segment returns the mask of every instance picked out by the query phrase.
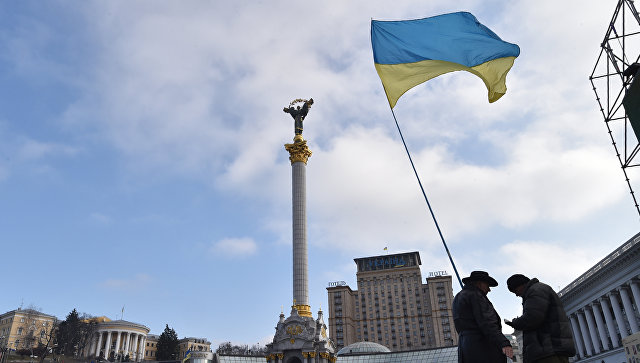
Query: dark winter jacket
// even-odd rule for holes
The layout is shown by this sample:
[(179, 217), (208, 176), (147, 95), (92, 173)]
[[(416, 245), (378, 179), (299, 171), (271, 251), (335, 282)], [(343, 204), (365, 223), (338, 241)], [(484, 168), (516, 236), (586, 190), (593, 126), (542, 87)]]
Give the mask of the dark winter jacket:
[(524, 344), (523, 349), (524, 362), (530, 362), (554, 355), (560, 355), (570, 357), (575, 355), (575, 345), (569, 320), (564, 310), (561, 300), (551, 287), (534, 278), (529, 281), (523, 293), (523, 315), (513, 320), (511, 324), (514, 329), (523, 331)]
[(502, 352), (502, 348), (511, 345), (502, 332), (500, 317), (489, 300), (483, 292), (473, 284), (466, 284), (462, 290), (456, 295), (453, 301), (453, 315), (455, 327), (459, 335), (458, 350), (458, 363), (491, 363), (506, 362), (506, 357)]

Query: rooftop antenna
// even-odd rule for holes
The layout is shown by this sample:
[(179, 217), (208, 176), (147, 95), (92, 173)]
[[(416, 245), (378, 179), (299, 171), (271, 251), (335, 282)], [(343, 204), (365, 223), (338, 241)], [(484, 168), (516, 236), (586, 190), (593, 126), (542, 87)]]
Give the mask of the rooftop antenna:
[(595, 66), (589, 78), (591, 83), (610, 138), (637, 211), (640, 216), (640, 207), (634, 191), (630, 176), (632, 173), (640, 179), (640, 164), (637, 159), (640, 148), (640, 17), (635, 7), (633, 0), (619, 0), (615, 8), (613, 16), (608, 25)]

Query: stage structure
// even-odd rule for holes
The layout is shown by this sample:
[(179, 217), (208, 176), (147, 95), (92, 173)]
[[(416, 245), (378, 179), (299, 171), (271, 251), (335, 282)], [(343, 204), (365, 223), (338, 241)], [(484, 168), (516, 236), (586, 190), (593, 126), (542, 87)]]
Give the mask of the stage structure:
[(304, 120), (314, 100), (295, 99), (289, 106), (284, 108), (284, 112), (288, 113), (294, 118), (294, 139), (292, 144), (285, 144), (285, 149), (289, 152), (292, 169), (292, 208), (293, 230), (293, 301), (289, 317), (285, 318), (284, 312), (281, 312), (272, 343), (267, 345), (267, 363), (332, 363), (336, 360), (334, 343), (329, 338), (321, 309), (317, 314), (317, 319), (313, 318), (309, 302), (308, 281), (308, 263), (306, 221), (306, 166), (309, 158), (312, 154), (302, 136)]
[(640, 207), (633, 187), (634, 183), (640, 182), (640, 162), (637, 158), (640, 149), (640, 17), (632, 0), (619, 0), (602, 42), (600, 52), (596, 64), (590, 77), (591, 83), (617, 157), (619, 161), (637, 211), (640, 215)]

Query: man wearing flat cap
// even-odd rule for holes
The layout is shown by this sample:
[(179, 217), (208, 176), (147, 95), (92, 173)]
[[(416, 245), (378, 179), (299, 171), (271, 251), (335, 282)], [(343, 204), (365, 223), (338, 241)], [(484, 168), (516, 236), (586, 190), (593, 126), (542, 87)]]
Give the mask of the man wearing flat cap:
[(531, 279), (521, 274), (515, 274), (507, 280), (508, 289), (517, 296), (522, 297), (523, 315), (505, 323), (523, 332), (523, 359), (525, 363), (535, 362), (540, 363), (568, 363), (568, 357), (575, 355), (575, 346), (570, 324), (560, 299), (553, 289), (536, 278)]
[(487, 297), (490, 287), (497, 287), (499, 283), (485, 271), (473, 271), (470, 276), (462, 279), (464, 287), (455, 297), (453, 301), (453, 315), (455, 327), (459, 335), (458, 350), (458, 363), (506, 363), (506, 357), (513, 358), (513, 350), (507, 338), (503, 336), (500, 317)]

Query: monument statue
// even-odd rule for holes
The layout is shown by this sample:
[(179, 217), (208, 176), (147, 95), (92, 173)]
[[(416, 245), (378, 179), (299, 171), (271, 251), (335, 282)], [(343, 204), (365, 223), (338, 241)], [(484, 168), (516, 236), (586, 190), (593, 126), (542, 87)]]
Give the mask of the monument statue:
[[(283, 111), (290, 114), (293, 118), (295, 120), (294, 125), (294, 129), (295, 135), (302, 135), (303, 129), (303, 121), (307, 114), (311, 105), (314, 103), (312, 98), (308, 100), (301, 99), (297, 99), (291, 102), (289, 106), (284, 108)], [(296, 108), (292, 107), (297, 103), (303, 103), (303, 107), (297, 106)]]

